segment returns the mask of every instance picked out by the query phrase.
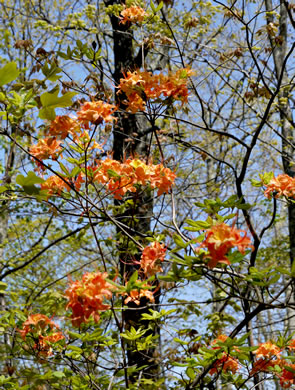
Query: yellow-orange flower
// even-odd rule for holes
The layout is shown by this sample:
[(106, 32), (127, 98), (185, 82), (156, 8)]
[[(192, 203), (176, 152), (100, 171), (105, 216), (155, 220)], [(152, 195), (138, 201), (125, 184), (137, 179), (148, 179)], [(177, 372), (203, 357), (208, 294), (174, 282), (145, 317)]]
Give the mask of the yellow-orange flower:
[(120, 23), (124, 24), (129, 23), (139, 23), (143, 22), (145, 17), (146, 13), (144, 9), (138, 6), (132, 6), (127, 8), (126, 8), (122, 11), (121, 11), (119, 19), (120, 19)]
[[(280, 385), (284, 388), (288, 388), (295, 384), (295, 376), (294, 372), (292, 372), (284, 368), (280, 374), (278, 374), (280, 381)], [(285, 367), (289, 367), (293, 370), (295, 370), (295, 364), (287, 364), (289, 365), (285, 365)]]
[(78, 120), (87, 128), (89, 127), (89, 122), (96, 125), (100, 124), (104, 122), (111, 122), (116, 119), (112, 115), (117, 109), (117, 107), (111, 104), (103, 102), (104, 101), (98, 100), (100, 101), (85, 102), (77, 113)]
[(140, 266), (143, 271), (145, 275), (149, 277), (156, 274), (158, 272), (163, 272), (163, 270), (161, 266), (161, 262), (163, 262), (165, 258), (166, 249), (163, 244), (158, 243), (160, 242), (155, 241), (143, 250), (140, 262)]
[[(207, 229), (205, 239), (201, 245), (200, 248), (206, 247), (210, 253), (204, 257), (210, 260), (206, 265), (210, 268), (214, 268), (219, 263), (231, 264), (226, 256), (231, 248), (236, 247), (240, 252), (244, 254), (246, 248), (253, 248), (251, 244), (251, 240), (247, 236), (245, 231), (238, 229), (229, 226), (224, 223), (218, 223), (214, 225), (209, 229)], [(245, 233), (242, 237), (241, 233)]]
[(21, 334), (21, 337), (25, 340), (29, 333), (34, 341), (33, 349), (37, 352), (38, 356), (43, 355), (41, 356), (46, 357), (52, 355), (52, 349), (51, 345), (65, 338), (62, 333), (58, 331), (59, 327), (50, 319), (46, 315), (40, 314), (31, 314), (28, 318), (23, 324), (23, 328), (17, 331)]
[(59, 176), (54, 175), (54, 176), (49, 177), (46, 181), (41, 184), (41, 190), (43, 190), (47, 191), (49, 197), (50, 195), (56, 194), (60, 195), (65, 188), (68, 191), (70, 191), (71, 187), (64, 182)]
[(51, 159), (56, 160), (60, 154), (62, 150), (60, 146), (61, 141), (56, 140), (56, 138), (50, 138), (39, 139), (38, 143), (36, 145), (32, 145), (29, 150), (31, 154), (32, 155), (42, 161), (43, 160), (51, 158)]
[(258, 349), (254, 351), (253, 350), (253, 354), (256, 354), (257, 358), (263, 357), (264, 358), (270, 358), (274, 356), (279, 357), (281, 350), (279, 347), (272, 343), (273, 342), (268, 341), (268, 342), (260, 344)]
[(118, 94), (123, 93), (126, 95), (127, 100), (123, 102), (127, 105), (127, 111), (136, 112), (139, 110), (144, 111), (147, 100), (159, 104), (165, 104), (168, 97), (182, 102), (183, 103), (187, 103), (188, 99), (188, 90), (187, 86), (189, 77), (193, 72), (189, 69), (184, 68), (179, 70), (174, 73), (170, 72), (168, 75), (160, 74), (153, 75), (152, 73), (145, 71), (140, 71), (128, 72), (120, 81)]
[(158, 188), (158, 195), (169, 191), (173, 184), (176, 176), (169, 168), (165, 168), (162, 164), (155, 165), (151, 164), (146, 164), (142, 161), (138, 159), (129, 159), (122, 163), (118, 161), (108, 158), (99, 162), (97, 166), (89, 167), (89, 176), (93, 182), (97, 182), (106, 185), (107, 189), (112, 193), (115, 199), (121, 199), (128, 192), (133, 192), (137, 191), (136, 185), (145, 185), (150, 184), (152, 188)]
[(87, 322), (91, 315), (96, 323), (100, 320), (99, 312), (107, 310), (111, 307), (107, 304), (103, 303), (104, 299), (111, 299), (114, 288), (111, 284), (106, 281), (108, 273), (95, 272), (93, 273), (85, 273), (82, 278), (82, 280), (71, 282), (69, 287), (66, 291), (65, 294), (69, 302), (68, 301), (67, 310), (69, 307), (72, 311), (72, 325), (78, 327), (83, 323)]
[(212, 374), (217, 373), (221, 370), (225, 372), (231, 371), (234, 375), (240, 366), (239, 362), (228, 354), (224, 352), (221, 358), (216, 360), (213, 365), (209, 372), (211, 376)]
[[(124, 304), (129, 304), (127, 303), (132, 302), (136, 304), (136, 305), (140, 305), (140, 300), (145, 297), (147, 299), (151, 302), (154, 303), (154, 297), (153, 292), (147, 289), (134, 289), (129, 292), (129, 294), (125, 293), (124, 292), (123, 296), (128, 295), (126, 299), (124, 300)], [(143, 287), (147, 287), (149, 286), (148, 284), (144, 284)], [(141, 282), (139, 279), (138, 282)]]
[[(239, 369), (240, 365), (238, 361), (229, 354), (225, 352), (223, 352), (221, 358), (216, 360), (213, 365), (209, 372), (211, 376), (212, 375), (219, 372), (221, 370), (225, 372), (231, 371), (234, 374)], [(217, 350), (221, 347), (217, 345), (219, 341), (220, 342), (224, 343), (228, 338), (229, 337), (223, 334), (221, 334), (214, 340), (213, 341), (211, 345), (212, 345), (213, 349)], [(235, 350), (238, 351), (238, 349), (234, 347)]]
[(267, 187), (265, 191), (264, 190), (264, 194), (268, 199), (275, 195), (275, 198), (280, 198), (278, 197), (284, 196), (288, 198), (295, 198), (295, 178), (290, 177), (286, 174), (282, 174), (280, 175), (279, 175), (275, 178), (271, 179), (269, 183), (265, 186)]
[(58, 116), (51, 122), (50, 127), (48, 131), (49, 134), (54, 137), (59, 137), (60, 139), (64, 139), (70, 134), (75, 134), (80, 128), (80, 124), (74, 119), (73, 119), (66, 115), (62, 116)]
[(295, 339), (292, 339), (288, 344), (287, 348), (292, 351), (295, 351)]
[(57, 325), (45, 315), (41, 314), (33, 314), (28, 317), (28, 319), (23, 323), (23, 327), (22, 330), (18, 330), (21, 335), (22, 338), (25, 339), (27, 334), (32, 331), (36, 332), (40, 334), (42, 332), (48, 329), (52, 329), (56, 327), (57, 327)]

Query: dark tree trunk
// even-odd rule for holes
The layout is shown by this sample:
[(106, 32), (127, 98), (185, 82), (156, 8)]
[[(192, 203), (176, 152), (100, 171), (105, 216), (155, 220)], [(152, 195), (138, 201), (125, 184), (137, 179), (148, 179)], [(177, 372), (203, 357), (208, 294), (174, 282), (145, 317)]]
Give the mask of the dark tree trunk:
[[(122, 94), (116, 94), (116, 103), (120, 110), (117, 116), (117, 121), (114, 125), (113, 158), (116, 160), (123, 161), (130, 157), (139, 157), (148, 161), (150, 146), (150, 137), (152, 137), (152, 132), (151, 125), (143, 113), (134, 114), (125, 112), (126, 106), (121, 102), (125, 99)], [(114, 47), (114, 70), (113, 77), (116, 86), (120, 83), (120, 79), (128, 72), (140, 68), (142, 59), (146, 54), (144, 47), (144, 53), (140, 52), (135, 54), (133, 50), (133, 34), (127, 25), (123, 25), (117, 17), (111, 15), (111, 21), (113, 33)], [(151, 230), (151, 219), (153, 208), (153, 193), (149, 190), (145, 190), (132, 196), (134, 204), (124, 212), (119, 221), (125, 223), (126, 229), (130, 235), (137, 236), (139, 241), (145, 246), (149, 244), (144, 240), (145, 235)], [(128, 376), (129, 381), (134, 382), (144, 377), (156, 380), (159, 376), (160, 366), (156, 358), (156, 348), (152, 348), (142, 351), (138, 351), (127, 344), (127, 350), (128, 366), (146, 367)], [(131, 301), (128, 305), (131, 309), (123, 311), (123, 324), (126, 331), (133, 326), (136, 330), (140, 327), (147, 328), (149, 325), (141, 320), (141, 314), (148, 312), (146, 299), (142, 297), (139, 307)], [(134, 259), (129, 254), (129, 241), (127, 236), (121, 242), (118, 248), (120, 259), (120, 271), (123, 281), (128, 279), (136, 269), (136, 265), (132, 264), (133, 260), (139, 260), (141, 253)], [(150, 328), (149, 332), (144, 335), (152, 334), (159, 337), (159, 328)], [(160, 290), (154, 295), (155, 299), (155, 305), (152, 309), (156, 309), (160, 294)], [(107, 5), (122, 4), (122, 1), (112, 0), (106, 3)], [(117, 200), (117, 205), (123, 203)], [(116, 232), (120, 237), (120, 230)]]

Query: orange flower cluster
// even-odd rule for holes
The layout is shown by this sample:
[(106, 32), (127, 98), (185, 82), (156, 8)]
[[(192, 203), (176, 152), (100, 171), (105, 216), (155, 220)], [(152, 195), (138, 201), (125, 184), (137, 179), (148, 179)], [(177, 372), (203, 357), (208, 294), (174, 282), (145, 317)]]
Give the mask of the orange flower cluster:
[(39, 139), (38, 143), (36, 145), (32, 145), (29, 150), (31, 154), (32, 155), (40, 160), (43, 160), (51, 158), (52, 160), (56, 160), (60, 154), (62, 150), (60, 146), (61, 141), (59, 141), (54, 138), (49, 138)]
[[(283, 388), (288, 388), (295, 384), (295, 373), (288, 370), (285, 368), (283, 368), (282, 372), (279, 374), (280, 384)], [(295, 364), (290, 364), (285, 367), (287, 367), (292, 368), (290, 369), (295, 370)]]
[(100, 162), (98, 166), (89, 168), (89, 175), (92, 179), (92, 181), (107, 185), (108, 190), (113, 194), (115, 199), (121, 199), (128, 192), (136, 192), (137, 190), (136, 185), (143, 185), (150, 184), (151, 188), (158, 188), (158, 196), (164, 193), (168, 193), (175, 180), (176, 176), (169, 168), (165, 168), (162, 164), (154, 165), (150, 164), (148, 165), (138, 159), (129, 159), (122, 163), (121, 162), (108, 158)]
[(65, 293), (68, 300), (67, 310), (70, 307), (72, 311), (72, 322), (73, 326), (79, 327), (82, 323), (86, 323), (91, 315), (93, 317), (95, 322), (99, 322), (100, 317), (98, 312), (108, 310), (110, 306), (103, 303), (104, 298), (111, 299), (114, 286), (107, 282), (106, 279), (108, 275), (105, 271), (104, 273), (98, 272), (93, 273), (85, 273), (82, 278), (82, 281), (79, 280), (71, 283)]
[(57, 137), (63, 140), (64, 139), (70, 134), (75, 135), (80, 129), (80, 123), (66, 115), (62, 116), (57, 116), (51, 123), (48, 132), (52, 137)]
[[(211, 376), (212, 375), (219, 372), (221, 370), (225, 372), (231, 371), (234, 374), (239, 369), (240, 365), (238, 361), (227, 353), (223, 351), (222, 357), (216, 360), (213, 365), (209, 372)], [(213, 340), (212, 345), (216, 345), (219, 341), (220, 342), (224, 343), (228, 337), (227, 336), (222, 334), (223, 335), (219, 335), (217, 339)], [(215, 349), (220, 349), (220, 347), (216, 346), (212, 348)]]
[(24, 341), (29, 333), (34, 342), (33, 349), (37, 351), (38, 356), (46, 357), (52, 355), (52, 349), (51, 345), (65, 338), (60, 331), (56, 331), (60, 328), (56, 324), (45, 315), (41, 314), (31, 314), (28, 318), (23, 324), (23, 329), (18, 331), (21, 335)]
[[(73, 119), (66, 115), (62, 116), (57, 116), (51, 123), (47, 131), (49, 138), (40, 139), (36, 145), (32, 145), (29, 150), (31, 155), (42, 161), (50, 158), (53, 160), (57, 160), (61, 153), (62, 149), (60, 144), (68, 135), (72, 135), (74, 140), (83, 150), (88, 149), (103, 149), (95, 140), (90, 138), (88, 131), (90, 123), (97, 125), (103, 122), (107, 123), (116, 119), (111, 115), (117, 108), (116, 106), (100, 101), (93, 101), (91, 102), (85, 102), (77, 113), (78, 119)], [(39, 169), (46, 170), (43, 164), (33, 159)]]
[[(295, 364), (290, 364), (280, 357), (282, 350), (281, 348), (269, 341), (265, 343), (260, 344), (259, 348), (253, 352), (260, 359), (256, 360), (250, 373), (252, 375), (259, 372), (268, 372), (272, 368), (276, 366), (281, 367), (282, 371), (276, 374), (280, 380), (280, 385), (284, 388), (288, 388), (295, 383), (295, 376), (294, 372), (289, 371), (288, 368), (289, 367), (294, 370), (295, 368)], [(290, 341), (290, 342), (287, 348), (291, 350), (294, 349), (295, 343), (294, 339)]]
[(41, 190), (47, 191), (48, 197), (56, 194), (61, 195), (62, 191), (65, 189), (68, 191), (70, 191), (71, 187), (64, 182), (59, 176), (53, 175), (55, 176), (51, 176), (41, 184)]
[[(254, 375), (263, 372), (269, 372), (276, 375), (279, 379), (282, 388), (288, 388), (295, 384), (295, 373), (292, 371), (295, 370), (295, 364), (290, 364), (280, 356), (283, 350), (273, 343), (269, 341), (260, 344), (258, 348), (253, 352), (258, 359), (254, 363), (250, 375)], [(238, 360), (224, 351), (221, 357), (214, 362), (209, 372), (212, 375), (221, 371), (227, 372), (229, 371), (235, 374), (240, 367)], [(226, 342), (228, 337), (221, 333), (211, 344), (212, 349), (218, 350), (222, 348), (222, 346), (217, 344)], [(292, 351), (295, 347), (295, 341), (293, 338), (285, 348)], [(237, 352), (241, 351), (234, 345), (232, 348)], [(272, 369), (276, 366), (280, 367), (281, 371), (277, 370)]]
[(274, 356), (275, 356), (279, 357), (281, 350), (279, 347), (272, 343), (273, 342), (268, 341), (268, 342), (260, 344), (257, 350), (254, 351), (253, 354), (256, 354), (257, 358), (263, 357), (266, 358), (270, 358)]
[(161, 262), (163, 262), (165, 258), (166, 249), (163, 244), (158, 243), (160, 242), (155, 241), (143, 250), (140, 262), (140, 266), (146, 276), (149, 277), (156, 274), (158, 272), (163, 272), (163, 270), (161, 266)]
[[(136, 304), (136, 305), (140, 305), (140, 302), (141, 298), (145, 297), (147, 299), (151, 302), (154, 303), (154, 296), (152, 291), (147, 289), (134, 289), (129, 292), (129, 294), (125, 293), (123, 293), (123, 297), (127, 295), (127, 297), (124, 301), (124, 305), (125, 303), (126, 305), (130, 302), (132, 302)], [(147, 284), (142, 285), (145, 287), (146, 287), (150, 286)], [(139, 279), (138, 282), (141, 282)]]
[(270, 199), (273, 195), (276, 198), (280, 198), (278, 197), (284, 196), (287, 198), (295, 198), (295, 178), (290, 177), (286, 174), (282, 174), (280, 175), (279, 175), (275, 178), (271, 179), (269, 183), (265, 186), (267, 187), (264, 193), (265, 196)]
[(77, 112), (78, 121), (87, 129), (89, 128), (89, 122), (95, 125), (100, 124), (104, 122), (111, 122), (116, 119), (112, 115), (117, 109), (117, 107), (111, 104), (106, 103), (100, 100), (98, 101), (86, 102), (81, 106), (80, 111)]
[(153, 75), (152, 73), (146, 71), (142, 71), (127, 72), (127, 74), (124, 78), (120, 79), (119, 89), (118, 93), (124, 93), (128, 99), (125, 102), (127, 106), (127, 111), (134, 113), (138, 111), (144, 111), (146, 102), (153, 99), (155, 103), (165, 103), (165, 99), (170, 97), (183, 103), (187, 103), (188, 99), (188, 90), (187, 85), (189, 76), (193, 73), (190, 69), (185, 68), (179, 70), (174, 73), (170, 72), (168, 75), (160, 74)]
[(120, 19), (120, 23), (124, 24), (131, 23), (140, 23), (144, 21), (144, 18), (147, 14), (144, 9), (138, 6), (132, 6), (127, 8), (126, 8), (122, 11), (121, 11), (119, 19)]
[[(231, 227), (223, 223), (218, 223), (206, 231), (205, 239), (198, 249), (206, 247), (210, 253), (204, 257), (209, 260), (207, 264), (208, 268), (214, 268), (218, 263), (231, 264), (226, 256), (226, 255), (232, 247), (237, 247), (240, 252), (244, 254), (246, 248), (253, 248), (250, 239), (243, 230), (237, 229), (233, 226)], [(245, 233), (242, 237), (241, 233)]]

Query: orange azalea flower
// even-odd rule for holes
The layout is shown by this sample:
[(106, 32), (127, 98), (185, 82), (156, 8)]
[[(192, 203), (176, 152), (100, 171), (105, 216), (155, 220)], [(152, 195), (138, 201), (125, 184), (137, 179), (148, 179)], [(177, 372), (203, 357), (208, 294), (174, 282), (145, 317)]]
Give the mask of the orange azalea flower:
[(264, 372), (268, 372), (268, 370), (276, 365), (281, 365), (281, 362), (283, 362), (279, 359), (275, 359), (275, 360), (270, 358), (264, 359), (265, 358), (260, 358), (253, 363), (253, 367), (251, 371), (250, 370), (250, 375), (254, 375), (257, 373)]
[(54, 160), (56, 160), (60, 154), (62, 150), (60, 146), (61, 141), (59, 141), (54, 138), (46, 138), (42, 139), (39, 139), (38, 143), (35, 145), (31, 146), (29, 151), (32, 155), (40, 160), (43, 160), (51, 158)]
[(89, 132), (86, 130), (83, 131), (83, 132), (77, 135), (77, 133), (74, 137), (75, 142), (77, 143), (82, 150), (91, 150), (96, 149), (103, 150), (102, 146), (96, 142), (94, 138), (90, 138)]
[(141, 268), (145, 274), (145, 275), (149, 277), (156, 274), (158, 272), (163, 272), (163, 270), (161, 266), (161, 262), (163, 262), (165, 258), (166, 249), (163, 244), (158, 243), (160, 242), (155, 241), (144, 249), (141, 257), (140, 264)]
[(56, 324), (45, 315), (39, 314), (31, 314), (28, 318), (23, 324), (23, 329), (18, 331), (21, 335), (21, 337), (25, 340), (28, 333), (30, 333), (35, 342), (33, 346), (39, 356), (41, 355), (45, 357), (52, 355), (52, 349), (51, 344), (59, 341), (65, 338), (61, 332), (51, 332), (54, 330), (58, 330), (59, 328)]
[(219, 334), (217, 338), (213, 340), (212, 345), (216, 344), (218, 341), (221, 341), (223, 344), (228, 338), (229, 337), (223, 334)]
[[(134, 289), (129, 292), (129, 295), (126, 293), (123, 294), (123, 296), (128, 295), (126, 299), (124, 300), (124, 304), (126, 304), (126, 305), (130, 302), (132, 302), (136, 304), (136, 305), (140, 305), (140, 302), (141, 298), (145, 297), (147, 299), (151, 302), (154, 303), (154, 297), (153, 292), (147, 289)], [(150, 286), (148, 284), (144, 284), (144, 287)], [(139, 279), (138, 282), (141, 282)]]
[(234, 375), (238, 369), (239, 369), (240, 365), (236, 359), (232, 357), (228, 354), (224, 352), (223, 353), (222, 358), (218, 359), (214, 362), (213, 367), (209, 370), (210, 375), (217, 373), (221, 370), (225, 372), (231, 371)]
[[(284, 368), (282, 372), (279, 374), (278, 374), (280, 381), (280, 385), (284, 388), (288, 388), (295, 384), (295, 375), (293, 372), (289, 371), (285, 368)], [(295, 370), (295, 364), (288, 364), (288, 365), (284, 367), (289, 367)]]
[(51, 136), (58, 137), (61, 139), (65, 139), (69, 134), (75, 134), (80, 128), (80, 124), (74, 119), (73, 119), (66, 115), (62, 116), (57, 116), (51, 123), (48, 132)]
[(133, 6), (126, 8), (120, 13), (120, 18), (119, 16), (120, 22), (120, 23), (124, 24), (129, 23), (140, 23), (144, 21), (144, 16), (145, 18), (146, 13), (144, 9), (138, 6)]
[(41, 355), (45, 357), (52, 355), (52, 349), (51, 345), (53, 342), (53, 344), (65, 338), (61, 332), (57, 332), (45, 337), (44, 338), (41, 334), (36, 342), (33, 347), (37, 352), (39, 356)]
[(265, 186), (267, 187), (263, 194), (269, 199), (273, 196), (275, 196), (275, 198), (280, 198), (278, 197), (284, 196), (288, 198), (295, 198), (295, 178), (290, 177), (286, 174), (283, 174), (279, 175), (275, 178), (271, 179), (269, 183)]
[(287, 347), (289, 349), (292, 351), (295, 351), (295, 339), (292, 339), (289, 343)]
[(111, 122), (116, 119), (110, 115), (117, 110), (117, 107), (111, 104), (106, 103), (100, 100), (98, 101), (86, 102), (81, 106), (80, 111), (77, 112), (78, 120), (83, 124), (85, 128), (89, 128), (89, 122), (96, 125), (100, 124), (103, 122)]
[(127, 75), (120, 79), (119, 89), (118, 94), (123, 93), (126, 95), (127, 99), (125, 103), (127, 106), (127, 111), (136, 112), (139, 110), (143, 111), (147, 101), (155, 99), (157, 103), (165, 104), (166, 97), (181, 101), (183, 103), (187, 103), (188, 97), (188, 87), (187, 89), (188, 78), (192, 72), (191, 70), (185, 68), (173, 73), (171, 72), (167, 75), (160, 74), (154, 75), (146, 71), (141, 71), (127, 72)]
[[(213, 365), (209, 372), (211, 376), (212, 375), (219, 372), (221, 370), (225, 372), (231, 371), (234, 374), (239, 369), (240, 365), (238, 361), (234, 358), (230, 356), (231, 355), (223, 351), (223, 353), (221, 358), (216, 360)], [(223, 334), (221, 334), (210, 344), (215, 347), (212, 348), (217, 350), (220, 349), (220, 346), (216, 345), (219, 341), (220, 342), (224, 343), (228, 338), (229, 337)], [(235, 347), (232, 347), (237, 351), (239, 350)]]
[(108, 310), (110, 306), (103, 303), (104, 298), (111, 299), (114, 288), (111, 284), (106, 281), (108, 273), (95, 272), (93, 273), (88, 273), (84, 274), (81, 281), (71, 282), (69, 287), (65, 293), (69, 302), (66, 309), (71, 308), (72, 312), (72, 325), (79, 327), (83, 323), (87, 322), (91, 315), (96, 323), (100, 320), (99, 311), (103, 311)]
[(50, 176), (46, 181), (41, 184), (41, 190), (46, 190), (49, 196), (56, 194), (61, 195), (62, 191), (65, 189), (68, 191), (70, 191), (70, 186), (65, 183), (60, 177), (56, 176)]
[[(219, 263), (231, 264), (226, 256), (230, 249), (236, 246), (241, 253), (245, 253), (245, 248), (252, 248), (251, 241), (249, 237), (247, 237), (246, 232), (229, 226), (224, 223), (218, 223), (214, 225), (209, 229), (207, 229), (205, 239), (199, 248), (206, 247), (210, 253), (204, 257), (209, 259), (207, 266), (210, 268), (214, 268)], [(241, 233), (244, 233), (244, 236), (241, 236)]]
[(174, 183), (176, 176), (177, 175), (168, 168), (166, 168), (161, 164), (157, 164), (159, 165), (155, 165), (151, 166), (152, 173), (151, 174), (151, 180), (150, 178), (152, 188), (158, 188), (158, 192), (157, 195), (159, 196), (163, 194), (164, 193), (168, 193)]
[(58, 326), (51, 320), (45, 315), (41, 314), (33, 314), (28, 317), (28, 318), (23, 324), (23, 328), (22, 330), (18, 330), (21, 335), (22, 338), (25, 339), (27, 334), (28, 333), (33, 331), (39, 333), (48, 329), (58, 328)]
[(164, 168), (162, 164), (156, 165), (149, 164), (149, 165), (138, 159), (129, 159), (122, 163), (118, 161), (108, 158), (99, 162), (97, 167), (89, 167), (89, 175), (92, 181), (105, 184), (110, 192), (114, 195), (115, 199), (121, 199), (128, 191), (133, 192), (137, 191), (136, 185), (145, 185), (149, 183), (152, 188), (158, 188), (158, 196), (165, 192), (168, 193), (171, 187), (174, 183), (174, 180), (176, 176), (169, 168)]
[(272, 343), (272, 342), (269, 341), (265, 343), (261, 343), (258, 349), (254, 351), (253, 350), (253, 354), (256, 354), (257, 358), (263, 357), (266, 358), (270, 358), (274, 356), (279, 357), (281, 350), (279, 347)]

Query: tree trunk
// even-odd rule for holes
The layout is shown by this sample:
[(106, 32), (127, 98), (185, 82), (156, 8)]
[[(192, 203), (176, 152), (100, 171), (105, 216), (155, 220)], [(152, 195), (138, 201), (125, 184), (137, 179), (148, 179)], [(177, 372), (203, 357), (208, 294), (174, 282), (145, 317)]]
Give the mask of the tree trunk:
[[(149, 139), (152, 135), (153, 129), (149, 122), (143, 114), (139, 114), (125, 113), (126, 106), (121, 102), (124, 100), (122, 93), (119, 97), (116, 93), (116, 103), (120, 110), (117, 116), (117, 121), (114, 125), (113, 158), (116, 160), (123, 161), (128, 158), (137, 156), (148, 160), (149, 156)], [(127, 25), (123, 25), (117, 17), (111, 16), (111, 21), (113, 33), (114, 49), (114, 70), (113, 77), (116, 87), (126, 71), (132, 71), (139, 68), (142, 64), (142, 60), (146, 53), (143, 47), (136, 56), (133, 51), (133, 34)], [(151, 218), (153, 209), (153, 195), (150, 190), (147, 190), (137, 193), (133, 199), (134, 203), (131, 207), (124, 211), (124, 216), (120, 220), (129, 230), (130, 235), (138, 235), (140, 240), (144, 246), (148, 244), (144, 239), (145, 235), (150, 231)], [(144, 366), (143, 370), (130, 374), (128, 379), (131, 383), (135, 382), (141, 378), (147, 378), (155, 380), (159, 377), (160, 368), (159, 359), (156, 359), (157, 352), (155, 347), (147, 350), (141, 351), (127, 347), (128, 367), (135, 366), (138, 368)], [(136, 330), (140, 327), (149, 328), (146, 322), (141, 321), (141, 315), (148, 311), (146, 298), (142, 298), (139, 307), (131, 302), (127, 305), (131, 308), (123, 312), (123, 324), (126, 331), (133, 326)], [(134, 257), (130, 257), (128, 245), (129, 243), (128, 238), (124, 238), (119, 246), (120, 266), (120, 273), (123, 281), (127, 281), (137, 267), (133, 263)], [(159, 337), (159, 327), (149, 327), (151, 329), (145, 335), (152, 334)], [(155, 300), (155, 305), (152, 309), (156, 309), (159, 302), (160, 291), (157, 287), (157, 293), (154, 294)], [(112, 0), (105, 5), (122, 4), (122, 1)], [(135, 260), (139, 260), (141, 254), (139, 254)], [(117, 205), (123, 203), (117, 200)], [(118, 229), (116, 234), (121, 235)]]

